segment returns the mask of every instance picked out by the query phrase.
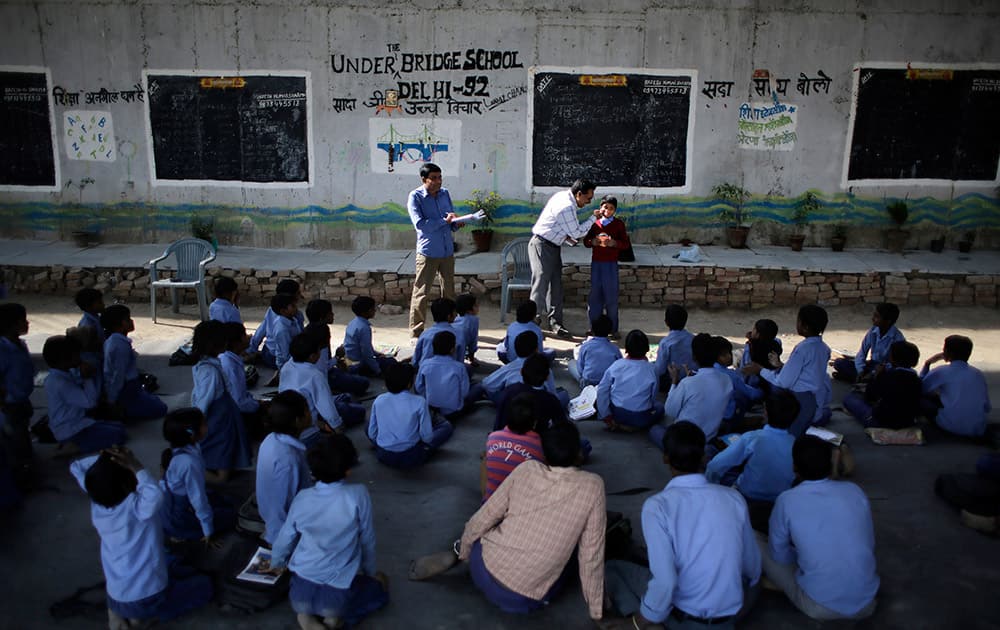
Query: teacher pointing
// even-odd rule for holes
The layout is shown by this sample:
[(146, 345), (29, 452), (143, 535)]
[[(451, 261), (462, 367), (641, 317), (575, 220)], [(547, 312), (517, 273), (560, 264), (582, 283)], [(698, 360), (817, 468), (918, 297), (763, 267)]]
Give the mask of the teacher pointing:
[(537, 306), (539, 313), (547, 313), (551, 331), (560, 337), (573, 337), (572, 333), (563, 326), (563, 299), (561, 245), (565, 243), (573, 244), (586, 235), (600, 213), (599, 209), (594, 209), (594, 215), (581, 224), (578, 219), (578, 210), (591, 202), (597, 185), (585, 179), (579, 179), (568, 189), (554, 194), (545, 205), (532, 229), (532, 236), (529, 242), (528, 253), (532, 275), (530, 296)]

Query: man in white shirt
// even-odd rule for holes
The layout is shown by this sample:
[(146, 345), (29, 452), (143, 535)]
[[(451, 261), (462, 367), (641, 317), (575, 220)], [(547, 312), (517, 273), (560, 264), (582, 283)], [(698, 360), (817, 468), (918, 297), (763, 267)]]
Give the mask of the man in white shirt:
[(528, 252), (532, 275), (530, 297), (537, 305), (539, 313), (547, 313), (550, 329), (560, 337), (573, 336), (562, 324), (563, 306), (561, 245), (565, 243), (574, 244), (586, 235), (601, 211), (597, 209), (582, 225), (579, 221), (577, 211), (591, 202), (597, 185), (585, 179), (578, 179), (570, 189), (556, 193), (549, 199), (532, 229), (532, 237), (529, 242)]

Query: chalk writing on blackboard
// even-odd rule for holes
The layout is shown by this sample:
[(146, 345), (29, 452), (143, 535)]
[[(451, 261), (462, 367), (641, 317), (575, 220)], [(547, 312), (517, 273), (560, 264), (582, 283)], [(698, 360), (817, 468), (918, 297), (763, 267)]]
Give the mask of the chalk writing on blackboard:
[(0, 190), (60, 191), (59, 165), (55, 137), (54, 107), (49, 89), (51, 82), (48, 69), (39, 67), (0, 66)]

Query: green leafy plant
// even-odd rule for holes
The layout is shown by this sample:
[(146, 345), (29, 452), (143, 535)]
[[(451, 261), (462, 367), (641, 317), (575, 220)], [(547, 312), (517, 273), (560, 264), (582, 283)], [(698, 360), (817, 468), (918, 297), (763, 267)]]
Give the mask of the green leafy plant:
[(471, 197), (466, 203), (475, 211), (482, 210), (485, 216), (479, 223), (475, 230), (492, 231), (492, 226), (495, 219), (495, 213), (502, 202), (502, 198), (497, 192), (493, 191), (488, 192), (478, 189), (471, 190)]
[(725, 202), (726, 206), (721, 209), (719, 213), (720, 220), (725, 224), (737, 227), (743, 227), (750, 218), (750, 212), (745, 206), (745, 202), (751, 198), (750, 192), (738, 185), (724, 182), (713, 187), (712, 192), (717, 198)]
[(192, 236), (211, 242), (215, 236), (215, 218), (212, 216), (201, 216), (193, 213), (190, 220), (190, 225)]
[(843, 224), (835, 224), (833, 227), (833, 237), (841, 239), (847, 239), (847, 226)]
[(899, 229), (900, 229), (909, 217), (908, 204), (904, 201), (898, 200), (891, 203), (886, 206), (889, 216)]
[(817, 195), (810, 191), (805, 194), (803, 198), (796, 203), (795, 208), (792, 215), (792, 219), (796, 226), (801, 228), (808, 224), (811, 215), (822, 207)]

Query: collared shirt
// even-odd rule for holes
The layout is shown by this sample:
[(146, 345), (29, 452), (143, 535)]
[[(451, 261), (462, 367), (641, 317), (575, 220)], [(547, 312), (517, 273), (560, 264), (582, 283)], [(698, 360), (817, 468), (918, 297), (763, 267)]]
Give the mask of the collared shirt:
[(102, 347), (106, 339), (105, 331), (100, 321), (100, 316), (84, 311), (82, 316), (78, 324), (78, 327), (87, 327), (92, 328), (96, 331), (97, 339)]
[(797, 564), (796, 582), (809, 597), (823, 606), (846, 616), (854, 615), (870, 603), (875, 596), (880, 583), (876, 568), (874, 531), (869, 503), (863, 491), (853, 482), (825, 480), (805, 481), (778, 496), (769, 523), (769, 551), (774, 560), (781, 564)]
[(967, 436), (981, 436), (985, 431), (988, 415), (991, 410), (988, 388), (982, 373), (965, 361), (953, 360), (948, 364), (937, 367), (929, 371), (925, 368), (921, 373), (924, 393), (936, 392), (939, 396), (942, 406), (938, 411), (935, 421), (940, 427), (950, 432)]
[(529, 431), (524, 434), (519, 434), (512, 431), (507, 427), (490, 433), (486, 442), (484, 461), (486, 469), (486, 483), (483, 501), (487, 500), (518, 465), (528, 460), (545, 461), (540, 435), (534, 431)]
[(478, 349), (478, 341), (480, 324), (479, 317), (470, 313), (463, 315), (458, 315), (452, 323), (456, 328), (460, 328), (463, 332), (463, 338), (465, 342), (468, 356), (473, 356)]
[(670, 389), (664, 405), (665, 414), (675, 422), (689, 421), (700, 427), (705, 434), (707, 441), (711, 441), (716, 435), (732, 395), (733, 386), (730, 377), (712, 368), (701, 368), (693, 375), (682, 380)]
[(243, 358), (231, 351), (226, 350), (219, 358), (229, 393), (237, 404), (242, 413), (255, 413), (259, 407), (259, 403), (249, 392), (246, 385), (246, 377)]
[(84, 429), (94, 424), (94, 420), (85, 415), (88, 410), (93, 408), (98, 404), (100, 392), (94, 379), (84, 379), (73, 372), (52, 368), (46, 377), (44, 385), (49, 411), (49, 426), (58, 442), (65, 442)]
[(346, 327), (344, 343), (345, 356), (352, 361), (359, 362), (375, 374), (380, 374), (381, 370), (375, 356), (372, 339), (372, 328), (369, 320), (356, 315)]
[(27, 345), (21, 340), (13, 341), (6, 337), (0, 337), (0, 384), (6, 390), (5, 403), (22, 403), (28, 401), (34, 388), (34, 377), (36, 373)]
[(321, 420), (333, 428), (337, 428), (342, 425), (342, 420), (336, 408), (335, 402), (326, 373), (314, 363), (304, 362), (298, 362), (290, 360), (281, 368), (279, 380), (279, 391), (293, 390), (305, 397), (309, 405), (313, 417), (314, 425), (317, 429)]
[(276, 367), (280, 370), (283, 365), (290, 360), (289, 350), (292, 339), (303, 331), (296, 319), (278, 315), (270, 324), (265, 344), (275, 360)]
[(450, 332), (454, 334), (456, 339), (456, 347), (452, 356), (460, 362), (464, 361), (466, 349), (465, 351), (464, 333), (461, 329), (448, 322), (436, 322), (420, 334), (413, 352), (411, 363), (415, 368), (419, 368), (420, 363), (424, 358), (434, 356), (433, 345), (433, 339), (440, 332)]
[(597, 396), (597, 403), (598, 418), (605, 418), (612, 415), (611, 405), (617, 408), (635, 412), (641, 412), (653, 410), (657, 404), (655, 399), (658, 388), (658, 384), (654, 366), (645, 359), (632, 359), (627, 357), (616, 361), (608, 368), (598, 385)]
[(669, 331), (668, 335), (659, 342), (655, 367), (657, 376), (662, 377), (668, 374), (668, 367), (672, 364), (681, 369), (681, 375), (683, 380), (685, 372), (683, 365), (692, 370), (696, 369), (691, 349), (691, 345), (694, 335), (685, 329)]
[(622, 351), (606, 337), (592, 337), (584, 342), (580, 347), (579, 354), (577, 360), (577, 366), (582, 380), (589, 384), (596, 384), (600, 382), (608, 368), (617, 360), (622, 358)]
[(306, 458), (306, 446), (294, 436), (280, 433), (270, 433), (261, 444), (258, 453), (256, 469), (256, 496), (259, 513), (265, 524), (264, 540), (273, 544), (288, 515), (288, 511), (295, 496), (301, 490), (312, 486), (313, 482)]
[(561, 246), (567, 237), (575, 239), (580, 239), (584, 237), (595, 222), (593, 215), (581, 224), (578, 218), (578, 208), (576, 199), (571, 190), (564, 190), (553, 195), (543, 208), (532, 229), (532, 234), (536, 235), (557, 246)]
[(864, 337), (859, 352), (855, 355), (854, 362), (858, 375), (863, 374), (870, 351), (871, 356), (870, 361), (876, 365), (888, 361), (890, 348), (893, 343), (900, 341), (905, 341), (905, 336), (892, 324), (883, 336), (878, 326), (873, 326)]
[(433, 427), (427, 400), (408, 391), (396, 393), (387, 392), (379, 395), (373, 402), (370, 414), (370, 421), (368, 429), (368, 436), (378, 447), (395, 452), (405, 451), (420, 442), (429, 443), (433, 440)]
[(132, 340), (122, 333), (113, 333), (107, 337), (104, 346), (104, 362), (103, 371), (105, 392), (109, 401), (113, 403), (117, 401), (125, 383), (138, 378), (138, 372), (136, 364), (136, 353), (133, 348)]
[(461, 539), (460, 558), (467, 559), (475, 541), (481, 540), (483, 562), (491, 575), (508, 589), (529, 598), (541, 600), (561, 574), (573, 551), (577, 549), (581, 586), (592, 619), (601, 619), (603, 606), (604, 554), (606, 518), (604, 482), (598, 475), (570, 467), (550, 467), (538, 461), (525, 461), (514, 469), (488, 500), (467, 522)]
[(209, 407), (217, 399), (226, 394), (227, 390), (221, 360), (217, 357), (204, 357), (192, 367), (193, 386), (191, 396), (191, 404), (207, 415)]
[(821, 336), (805, 337), (792, 351), (787, 362), (779, 370), (763, 369), (759, 375), (773, 385), (796, 392), (812, 392), (816, 398), (816, 411), (813, 419), (818, 421), (827, 411), (831, 398), (831, 383), (827, 372), (830, 356), (830, 349), (823, 341)]
[[(261, 344), (272, 332), (274, 320), (283, 317), (272, 310), (274, 309), (268, 308), (265, 312), (262, 322), (255, 330), (250, 342), (249, 350), (255, 352), (259, 350)], [(304, 327), (304, 315), (302, 311), (297, 311), (294, 319), (297, 323), (300, 330)]]
[(209, 309), (210, 319), (219, 321), (225, 323), (243, 323), (239, 307), (228, 300), (217, 298), (212, 301)]
[(515, 321), (508, 325), (503, 343), (509, 356), (516, 356), (514, 345), (515, 340), (522, 332), (530, 332), (534, 333), (538, 341), (538, 352), (543, 352), (544, 348), (544, 336), (542, 330), (534, 321), (523, 323)]
[(452, 232), (460, 226), (446, 222), (445, 216), (454, 210), (448, 189), (441, 188), (435, 196), (429, 195), (424, 187), (420, 186), (409, 194), (407, 202), (408, 213), (417, 233), (416, 253), (432, 258), (444, 258), (454, 256), (454, 244)]
[(702, 474), (685, 474), (674, 477), (661, 492), (645, 500), (642, 511), (642, 527), (649, 553), (651, 577), (640, 608), (641, 615), (652, 622), (662, 622), (675, 607), (691, 615), (707, 618), (735, 615), (743, 605), (743, 579), (754, 585), (759, 578), (761, 570), (760, 552), (750, 525), (746, 502), (736, 490), (709, 483)]
[(795, 439), (788, 431), (765, 425), (762, 429), (744, 433), (738, 440), (716, 455), (709, 463), (705, 474), (709, 481), (717, 484), (729, 470), (746, 463), (734, 485), (743, 495), (751, 499), (766, 501), (774, 501), (780, 493), (790, 488), (794, 480), (792, 449)]
[(726, 375), (732, 383), (733, 387), (733, 391), (723, 417), (730, 418), (736, 413), (737, 403), (741, 407), (745, 407), (751, 402), (763, 398), (763, 391), (755, 387), (748, 385), (740, 372), (717, 363), (712, 367), (716, 370)]
[[(488, 396), (495, 401), (502, 391), (514, 383), (520, 383), (524, 381), (521, 372), (525, 359), (524, 357), (518, 357), (507, 364), (500, 367), (486, 377), (481, 383), (486, 391)], [(555, 394), (556, 390), (554, 378), (550, 369), (548, 380), (546, 380), (545, 387), (549, 392)]]
[(312, 582), (340, 589), (347, 589), (357, 574), (374, 575), (376, 570), (375, 547), (376, 542), (371, 500), (367, 489), (361, 485), (340, 481), (332, 483), (319, 482), (313, 487), (301, 490), (293, 500), (286, 519), (273, 546), (272, 566), (280, 568), (286, 566), (298, 576)]
[(203, 535), (207, 537), (212, 535), (214, 531), (213, 522), (213, 509), (210, 503), (206, 489), (205, 480), (205, 465), (200, 448), (196, 443), (179, 448), (172, 448), (172, 457), (161, 484), (164, 490), (175, 496), (186, 496), (201, 526)]
[[(164, 494), (152, 476), (144, 469), (135, 474), (139, 485), (119, 505), (109, 508), (91, 502), (91, 520), (101, 539), (101, 562), (106, 581), (107, 595), (118, 602), (134, 602), (156, 595), (167, 588), (168, 577), (162, 529), (159, 519)], [(70, 471), (84, 492), (86, 473), (100, 456), (95, 455), (72, 462)]]
[(424, 396), (429, 406), (437, 408), (444, 414), (450, 414), (463, 408), (470, 388), (469, 376), (464, 364), (456, 360), (449, 355), (434, 355), (424, 358), (417, 373), (415, 384), (416, 393)]

